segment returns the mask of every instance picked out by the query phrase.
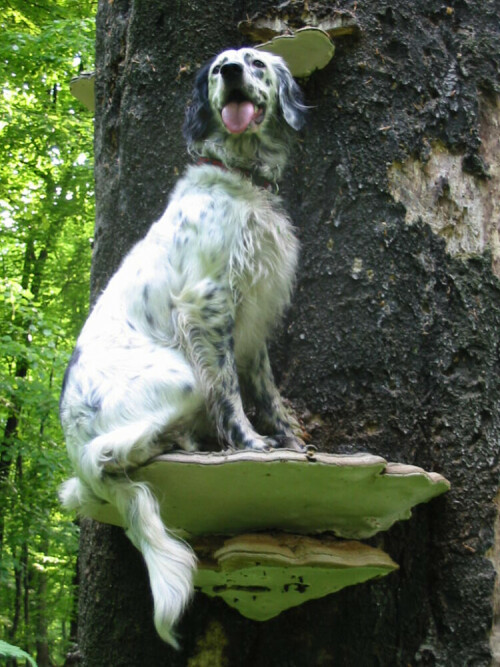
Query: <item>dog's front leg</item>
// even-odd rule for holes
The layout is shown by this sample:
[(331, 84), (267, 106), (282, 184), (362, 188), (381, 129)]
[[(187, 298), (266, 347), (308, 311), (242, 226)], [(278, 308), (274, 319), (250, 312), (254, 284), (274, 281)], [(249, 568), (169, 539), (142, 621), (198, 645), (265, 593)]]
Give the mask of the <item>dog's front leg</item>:
[(264, 345), (254, 356), (243, 375), (245, 392), (250, 402), (252, 402), (256, 410), (255, 426), (261, 432), (275, 437), (280, 446), (302, 451), (306, 445), (300, 436), (303, 432), (292, 411), (286, 407), (275, 384), (266, 346)]
[(177, 314), (177, 327), (179, 343), (193, 367), (209, 412), (215, 423), (219, 438), (227, 444), (235, 448), (268, 449), (276, 443), (270, 439), (259, 435), (254, 429), (244, 412), (234, 354), (234, 324), (235, 308), (233, 295), (229, 286), (207, 279), (183, 291), (174, 301)]

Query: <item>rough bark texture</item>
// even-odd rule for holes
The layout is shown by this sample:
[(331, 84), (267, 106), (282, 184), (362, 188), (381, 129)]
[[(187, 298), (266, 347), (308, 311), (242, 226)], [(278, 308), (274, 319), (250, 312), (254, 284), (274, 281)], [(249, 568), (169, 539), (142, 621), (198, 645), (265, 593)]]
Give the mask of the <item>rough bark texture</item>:
[[(495, 572), (492, 564), (499, 464), (499, 364), (500, 288), (493, 268), (498, 268), (498, 222), (492, 202), (498, 187), (498, 107), (500, 35), (498, 2), (457, 0), (449, 6), (433, 0), (374, 0), (365, 3), (331, 2), (329, 8), (355, 9), (362, 36), (339, 42), (333, 62), (303, 85), (312, 108), (309, 126), (281, 188), (302, 242), (302, 261), (293, 307), (273, 353), (284, 394), (301, 410), (317, 445), (330, 452), (367, 451), (443, 473), (453, 484), (450, 494), (416, 510), (412, 519), (373, 540), (400, 564), (400, 572), (289, 611), (266, 623), (250, 622), (220, 602), (198, 596), (181, 624), (182, 652), (174, 653), (157, 638), (151, 622), (151, 599), (142, 559), (118, 529), (87, 522), (82, 530), (80, 644), (85, 667), (156, 665), (221, 666), (239, 665), (383, 667), (412, 665), (483, 666), (492, 664), (490, 637), (493, 621)], [(272, 5), (264, 0), (195, 2), (100, 0), (98, 19), (98, 63), (96, 129), (97, 224), (92, 293), (100, 291), (123, 255), (163, 210), (168, 193), (187, 161), (180, 132), (184, 108), (198, 64), (225, 47), (242, 44), (236, 22)]]

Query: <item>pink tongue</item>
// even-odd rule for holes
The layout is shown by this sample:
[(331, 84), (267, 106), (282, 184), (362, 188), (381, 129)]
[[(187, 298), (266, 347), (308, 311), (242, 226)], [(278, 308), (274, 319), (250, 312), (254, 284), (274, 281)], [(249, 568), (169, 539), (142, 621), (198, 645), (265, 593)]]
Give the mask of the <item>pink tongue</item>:
[(255, 115), (255, 109), (253, 104), (249, 101), (239, 103), (237, 102), (229, 102), (222, 110), (222, 120), (229, 132), (238, 134), (246, 130)]

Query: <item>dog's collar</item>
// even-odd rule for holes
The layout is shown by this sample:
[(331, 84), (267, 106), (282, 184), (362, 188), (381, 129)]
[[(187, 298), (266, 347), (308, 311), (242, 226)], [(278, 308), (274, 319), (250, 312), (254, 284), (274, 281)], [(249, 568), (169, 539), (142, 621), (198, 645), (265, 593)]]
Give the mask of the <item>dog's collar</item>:
[(229, 172), (234, 171), (250, 179), (254, 185), (258, 186), (277, 194), (279, 190), (278, 184), (267, 180), (263, 178), (251, 171), (240, 168), (229, 168), (221, 161), (216, 159), (204, 157), (199, 157), (196, 164), (199, 166), (208, 164), (222, 169)]

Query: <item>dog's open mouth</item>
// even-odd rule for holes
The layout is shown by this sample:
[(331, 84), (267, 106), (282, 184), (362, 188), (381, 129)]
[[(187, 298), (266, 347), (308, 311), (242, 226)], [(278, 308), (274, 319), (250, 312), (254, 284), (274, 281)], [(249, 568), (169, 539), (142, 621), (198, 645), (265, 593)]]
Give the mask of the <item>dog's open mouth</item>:
[(265, 108), (254, 104), (245, 94), (238, 90), (231, 92), (221, 112), (222, 121), (229, 132), (235, 134), (240, 134), (249, 129), (255, 129), (263, 121), (265, 113)]

